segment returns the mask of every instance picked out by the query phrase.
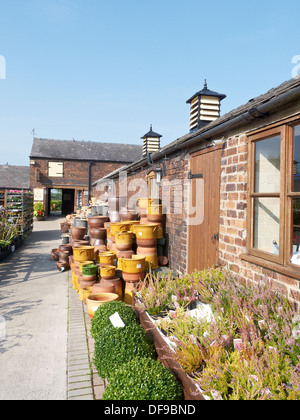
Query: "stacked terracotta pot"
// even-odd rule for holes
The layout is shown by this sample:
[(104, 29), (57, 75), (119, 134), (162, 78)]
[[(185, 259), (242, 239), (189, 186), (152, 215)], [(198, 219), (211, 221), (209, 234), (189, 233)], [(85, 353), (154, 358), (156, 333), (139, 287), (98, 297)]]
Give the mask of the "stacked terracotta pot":
[(116, 293), (118, 296), (118, 300), (122, 301), (123, 297), (123, 291), (122, 280), (116, 276), (116, 267), (113, 265), (109, 265), (103, 264), (100, 267), (100, 276), (101, 278), (100, 283), (94, 285), (92, 289), (92, 294), (107, 293)]
[(146, 263), (145, 258), (137, 255), (133, 255), (131, 259), (121, 258), (122, 277), (125, 282), (125, 288), (124, 301), (128, 304), (132, 304), (132, 295), (133, 291), (137, 288), (140, 281), (144, 280), (145, 276), (146, 267)]
[(116, 232), (114, 237), (115, 239), (115, 243), (117, 254), (118, 259), (123, 258), (131, 258), (133, 254), (134, 256), (133, 245), (133, 239), (134, 233), (131, 231), (125, 231), (127, 230), (123, 231)]
[(90, 244), (95, 247), (95, 251), (104, 251), (108, 248), (106, 246), (107, 232), (106, 227), (105, 229), (104, 224), (108, 222), (108, 217), (104, 216), (93, 216), (88, 218), (88, 222), (90, 239)]
[(147, 223), (149, 224), (142, 224), (134, 226), (134, 230), (136, 235), (137, 251), (137, 255), (145, 258), (147, 264), (149, 269), (154, 269), (158, 268), (157, 238), (158, 226), (157, 224), (153, 224)]
[(70, 244), (62, 244), (58, 249), (58, 258), (57, 267), (59, 271), (63, 271), (71, 269), (70, 268), (70, 263), (69, 259), (71, 255), (72, 257), (73, 252), (72, 245)]

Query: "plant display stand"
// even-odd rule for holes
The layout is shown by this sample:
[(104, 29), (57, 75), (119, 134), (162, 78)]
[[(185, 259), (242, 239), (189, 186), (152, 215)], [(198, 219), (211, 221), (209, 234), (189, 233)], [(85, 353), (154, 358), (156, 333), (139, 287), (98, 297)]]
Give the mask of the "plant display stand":
[(24, 190), (8, 190), (6, 196), (6, 201), (8, 220), (13, 223), (17, 223), (19, 230), (19, 236), (23, 239), (27, 238), (33, 229), (33, 195), (31, 192)]

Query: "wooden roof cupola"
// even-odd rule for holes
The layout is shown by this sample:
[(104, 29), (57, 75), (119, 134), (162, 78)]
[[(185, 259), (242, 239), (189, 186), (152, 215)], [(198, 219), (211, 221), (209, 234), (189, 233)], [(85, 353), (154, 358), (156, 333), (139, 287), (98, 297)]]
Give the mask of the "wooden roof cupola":
[(160, 148), (160, 140), (162, 136), (152, 130), (152, 124), (150, 127), (150, 131), (140, 138), (144, 140), (143, 145), (143, 156), (147, 156), (149, 154), (157, 152)]
[(207, 85), (207, 81), (205, 79), (204, 87), (202, 90), (194, 94), (186, 103), (190, 104), (190, 132), (196, 131), (204, 126), (220, 117), (220, 113), (221, 101), (226, 98), (226, 95), (215, 92), (208, 89)]

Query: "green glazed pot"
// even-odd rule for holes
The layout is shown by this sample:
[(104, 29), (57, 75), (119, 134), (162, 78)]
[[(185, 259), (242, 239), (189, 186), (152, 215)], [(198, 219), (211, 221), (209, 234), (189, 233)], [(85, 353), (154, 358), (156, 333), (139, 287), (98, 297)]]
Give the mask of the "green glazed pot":
[(89, 264), (87, 265), (83, 265), (82, 270), (82, 275), (85, 276), (93, 276), (97, 274), (97, 269), (98, 269), (97, 265)]

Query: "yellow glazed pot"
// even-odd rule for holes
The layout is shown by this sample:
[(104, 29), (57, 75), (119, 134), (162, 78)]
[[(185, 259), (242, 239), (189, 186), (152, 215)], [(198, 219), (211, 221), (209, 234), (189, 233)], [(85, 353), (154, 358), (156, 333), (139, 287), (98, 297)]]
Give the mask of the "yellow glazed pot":
[(93, 261), (94, 259), (94, 247), (92, 246), (82, 246), (84, 247), (73, 248), (73, 255), (74, 261), (79, 262)]
[(116, 255), (112, 252), (102, 252), (104, 253), (99, 253), (98, 260), (100, 263), (100, 265), (101, 267), (106, 266), (112, 266), (114, 262), (115, 256)]
[(128, 226), (127, 225), (126, 223), (111, 223), (110, 230), (111, 230), (111, 234), (112, 236), (116, 236), (116, 233), (123, 231), (126, 231)]
[(115, 276), (116, 267), (114, 266), (107, 266), (103, 267), (100, 267), (100, 270), (101, 278), (114, 278)]
[(143, 273), (145, 270), (146, 265), (145, 258), (146, 257), (141, 257), (135, 256), (135, 258), (133, 259), (122, 259), (121, 266), (122, 266), (122, 270), (123, 272), (132, 274)]
[(136, 225), (132, 227), (136, 235), (137, 239), (157, 239), (158, 225), (156, 224), (139, 224), (141, 225)]
[(119, 298), (118, 294), (112, 293), (98, 293), (100, 294), (91, 295), (86, 299), (88, 315), (90, 319), (93, 319), (95, 313), (99, 307), (105, 303), (115, 301)]
[(149, 205), (148, 207), (147, 214), (150, 215), (162, 215), (163, 213), (163, 206), (161, 205)]
[(117, 232), (115, 236), (115, 242), (117, 246), (118, 250), (122, 251), (123, 250), (127, 250), (132, 248), (133, 234), (133, 232), (129, 231), (120, 231), (122, 232)]

